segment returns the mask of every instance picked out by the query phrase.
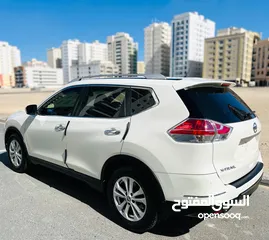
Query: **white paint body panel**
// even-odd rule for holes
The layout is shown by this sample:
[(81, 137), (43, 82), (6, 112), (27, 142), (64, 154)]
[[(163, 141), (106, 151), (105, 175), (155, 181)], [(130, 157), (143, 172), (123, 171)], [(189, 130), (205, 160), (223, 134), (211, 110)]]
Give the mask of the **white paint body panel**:
[[(211, 84), (222, 83), (221, 81), (195, 78), (177, 81), (170, 80), (116, 79), (94, 79), (71, 83), (66, 86), (98, 84), (114, 84), (132, 86), (149, 87), (153, 89), (158, 99), (158, 103), (153, 107), (131, 117), (116, 119), (109, 119), (44, 116), (29, 116), (24, 111), (11, 115), (7, 120), (4, 128), (14, 127), (20, 131), (28, 150), (29, 155), (72, 169), (95, 178), (100, 179), (102, 168), (107, 160), (111, 157), (120, 154), (128, 155), (136, 158), (148, 166), (158, 180), (167, 200), (184, 199), (184, 195), (202, 196), (224, 192), (223, 199), (230, 199), (236, 197), (253, 184), (262, 174), (262, 170), (249, 182), (237, 189), (227, 184), (240, 178), (250, 172), (258, 161), (263, 162), (258, 147), (259, 136), (253, 137), (252, 126), (255, 121), (258, 128), (257, 133), (261, 132), (261, 125), (257, 118), (247, 121), (229, 125), (233, 126), (233, 131), (226, 141), (214, 143), (182, 143), (174, 141), (167, 133), (167, 131), (188, 117), (189, 112), (175, 90), (194, 85), (207, 83)], [(70, 121), (66, 136), (61, 132), (54, 132), (55, 126), (59, 124), (66, 125)], [(104, 131), (113, 127), (121, 132), (115, 136), (105, 136)], [(220, 169), (231, 166), (235, 165), (236, 169), (221, 173)], [(130, 129), (124, 141), (122, 139), (128, 122), (130, 122)], [(67, 165), (64, 164), (63, 152), (67, 148)], [(239, 145), (240, 141), (248, 137), (252, 138), (245, 144)]]
[[(68, 127), (68, 133), (66, 137), (68, 154), (67, 163), (68, 167), (73, 169), (77, 171), (90, 176), (96, 178), (100, 179), (101, 175), (102, 168), (106, 161), (111, 157), (120, 154), (123, 143), (122, 139), (127, 127), (127, 123), (130, 122), (130, 117), (117, 119), (91, 118), (77, 118), (72, 118)], [(105, 131), (110, 129), (113, 128), (121, 132), (117, 135), (106, 135)]]
[(66, 144), (67, 146), (66, 137), (64, 135), (64, 131), (55, 131), (55, 127), (59, 125), (66, 127), (68, 122), (70, 119), (69, 117), (57, 116), (42, 116), (38, 115), (34, 117), (30, 116), (32, 120), (31, 124), (30, 124), (25, 132), (24, 136), (24, 140), (26, 144), (29, 154), (34, 157), (62, 166), (66, 166), (64, 163)]

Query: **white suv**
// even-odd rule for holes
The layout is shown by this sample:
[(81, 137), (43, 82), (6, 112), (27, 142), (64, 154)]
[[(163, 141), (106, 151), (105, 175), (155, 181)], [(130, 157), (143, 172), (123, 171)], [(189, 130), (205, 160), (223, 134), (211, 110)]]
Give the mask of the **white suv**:
[(141, 76), (115, 76), (107, 78), (105, 76), (92, 78), (88, 77), (69, 83), (39, 105), (28, 105), (26, 111), (15, 113), (8, 118), (5, 125), (5, 143), (12, 168), (18, 172), (24, 172), (30, 164), (41, 164), (68, 174), (85, 181), (106, 194), (112, 210), (123, 226), (136, 231), (144, 231), (153, 227), (159, 218), (164, 203), (196, 197), (204, 199), (213, 195), (216, 199), (225, 201), (237, 198), (244, 194), (250, 194), (257, 188), (263, 173), (263, 165), (259, 147), (261, 125), (254, 113), (229, 87), (232, 83), (216, 80), (209, 80), (198, 78), (168, 79), (147, 79)]

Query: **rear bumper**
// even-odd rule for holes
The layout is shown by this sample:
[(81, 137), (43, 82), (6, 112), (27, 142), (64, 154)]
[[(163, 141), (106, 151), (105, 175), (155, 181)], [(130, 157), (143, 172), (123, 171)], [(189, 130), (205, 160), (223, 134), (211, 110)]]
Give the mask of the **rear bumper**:
[(248, 174), (237, 180), (229, 184), (237, 188), (241, 187), (242, 186), (254, 178), (255, 178), (256, 175), (259, 174), (260, 171), (262, 171), (264, 164), (262, 162), (258, 162), (254, 168), (254, 169), (249, 172)]
[(220, 179), (216, 173), (204, 175), (190, 175), (170, 174), (156, 173), (161, 185), (164, 192), (165, 198), (166, 201), (187, 200), (191, 197), (201, 199), (208, 199), (213, 196), (215, 200), (222, 201), (227, 201), (238, 198), (243, 195), (249, 195), (253, 193), (257, 188), (261, 180), (263, 173), (263, 165), (261, 157), (256, 165), (254, 169), (244, 176), (236, 181), (229, 184), (224, 184)]
[[(162, 212), (165, 217), (175, 214), (187, 215), (196, 216), (200, 213), (216, 213), (211, 206), (193, 206), (189, 207), (186, 209), (181, 209), (181, 211), (179, 212), (175, 212), (172, 210), (172, 206), (176, 203), (172, 201), (166, 201), (163, 206), (162, 211), (164, 212)], [(262, 179), (262, 176), (260, 179), (249, 188), (238, 196), (237, 198), (231, 200), (239, 199), (238, 200), (243, 198), (244, 194), (245, 195), (251, 196), (253, 192), (257, 189)], [(217, 213), (224, 213), (230, 210), (230, 208), (228, 209), (222, 209)]]

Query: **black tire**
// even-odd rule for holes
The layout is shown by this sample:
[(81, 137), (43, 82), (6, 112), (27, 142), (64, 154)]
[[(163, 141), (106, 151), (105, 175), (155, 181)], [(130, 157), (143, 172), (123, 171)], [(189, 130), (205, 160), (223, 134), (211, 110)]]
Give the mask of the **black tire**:
[[(157, 197), (157, 189), (154, 189), (151, 181), (144, 172), (137, 168), (131, 167), (126, 167), (118, 169), (114, 172), (108, 182), (107, 189), (107, 196), (109, 204), (112, 210), (112, 212), (116, 219), (119, 224), (127, 229), (132, 231), (141, 233), (147, 231), (151, 229), (155, 226), (159, 219), (158, 206), (159, 202)], [(136, 181), (140, 186), (143, 190), (147, 205), (146, 209), (145, 214), (141, 220), (137, 221), (132, 221), (128, 220), (124, 217), (121, 214), (118, 210), (115, 204), (113, 194), (114, 184), (122, 177), (130, 177)]]
[[(28, 157), (26, 149), (23, 141), (19, 135), (15, 133), (8, 138), (7, 145), (7, 150), (8, 156), (10, 163), (11, 169), (15, 171), (16, 172), (20, 173), (24, 173), (27, 169), (28, 165)], [(21, 149), (21, 162), (19, 165), (19, 166), (14, 165), (13, 161), (11, 160), (10, 153), (10, 145), (14, 140), (18, 143)]]

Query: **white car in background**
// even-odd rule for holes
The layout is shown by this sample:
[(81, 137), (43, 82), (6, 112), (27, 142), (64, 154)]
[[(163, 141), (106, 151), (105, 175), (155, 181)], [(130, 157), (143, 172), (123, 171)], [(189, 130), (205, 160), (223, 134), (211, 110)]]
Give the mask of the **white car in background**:
[(55, 93), (39, 105), (28, 105), (25, 112), (15, 113), (8, 118), (5, 125), (5, 143), (12, 168), (15, 172), (25, 172), (29, 164), (40, 164), (71, 175), (88, 183), (95, 188), (106, 193), (111, 209), (124, 227), (136, 231), (145, 231), (154, 227), (160, 217), (163, 204), (195, 197), (205, 199), (212, 194), (216, 199), (225, 201), (237, 198), (245, 194), (250, 194), (257, 188), (263, 173), (263, 165), (259, 147), (261, 125), (259, 120), (251, 109), (229, 88), (232, 83), (216, 80), (209, 80), (198, 78), (169, 79), (156, 78), (150, 79), (140, 75), (136, 76), (104, 76), (92, 78), (88, 77), (70, 83)]

